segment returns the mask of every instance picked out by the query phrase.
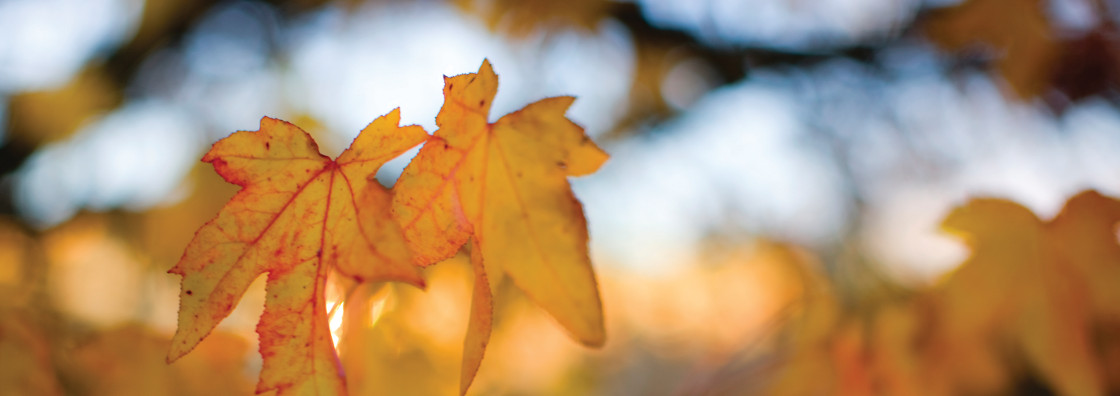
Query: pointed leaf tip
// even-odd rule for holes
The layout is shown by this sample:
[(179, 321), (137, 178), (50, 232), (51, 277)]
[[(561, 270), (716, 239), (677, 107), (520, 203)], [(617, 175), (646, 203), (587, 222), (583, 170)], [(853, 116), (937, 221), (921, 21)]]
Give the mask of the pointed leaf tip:
[(495, 75), (491, 64), (488, 59), (484, 58), (482, 63), (479, 68), (478, 73), (480, 75), (484, 75), (484, 76), (488, 75), (492, 76)]

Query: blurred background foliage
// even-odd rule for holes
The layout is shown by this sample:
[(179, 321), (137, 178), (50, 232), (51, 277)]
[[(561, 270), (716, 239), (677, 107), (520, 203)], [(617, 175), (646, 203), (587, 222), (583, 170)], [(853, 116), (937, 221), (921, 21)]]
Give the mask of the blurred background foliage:
[[(311, 132), (327, 155), (336, 155), (365, 124), (399, 105), (404, 120), (434, 132), (443, 76), (470, 72), (489, 57), (502, 81), (493, 114), (500, 115), (547, 96), (576, 95), (570, 115), (613, 156), (598, 174), (573, 181), (589, 218), (593, 256), (605, 304), (609, 340), (602, 351), (584, 350), (499, 276), (495, 290), (510, 296), (498, 311), (494, 337), (472, 394), (845, 394), (1120, 395), (1120, 308), (1114, 200), (1091, 194), (1061, 212), (1066, 200), (1085, 188), (1120, 196), (1120, 2), (1109, 0), (566, 0), (475, 0), (431, 1), (1, 0), (0, 5), (0, 274), (0, 394), (218, 394), (251, 392), (260, 364), (253, 330), (264, 300), (260, 281), (214, 335), (176, 365), (164, 365), (165, 348), (176, 323), (178, 278), (166, 273), (191, 237), (236, 191), (198, 161), (210, 143), (236, 130), (255, 130), (262, 115), (288, 119)], [(331, 283), (331, 323), (352, 394), (454, 394), (471, 277), (465, 258), (459, 257), (428, 269), (428, 292), (392, 285)], [(386, 165), (380, 180), (391, 185), (408, 156)], [(946, 226), (964, 239), (954, 239), (938, 229), (948, 215)], [(1015, 201), (972, 201), (974, 195)]]

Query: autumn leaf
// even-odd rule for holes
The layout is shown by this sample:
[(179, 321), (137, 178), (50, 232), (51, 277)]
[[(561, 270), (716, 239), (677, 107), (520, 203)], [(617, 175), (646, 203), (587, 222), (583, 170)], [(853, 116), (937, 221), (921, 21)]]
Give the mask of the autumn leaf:
[(169, 272), (183, 276), (180, 297), (179, 326), (171, 344), (168, 361), (174, 361), (194, 348), (234, 307), (253, 279), (267, 272), (265, 308), (257, 327), (263, 364), (257, 393), (276, 389), (279, 394), (344, 394), (345, 385), (329, 332), (324, 296), (325, 279), (332, 269), (363, 281), (400, 281), (420, 286), (424, 284), (405, 246), (399, 229), (388, 215), (389, 193), (373, 178), (379, 166), (424, 140), (428, 134), (418, 126), (398, 127), (398, 109), (368, 125), (336, 161), (321, 155), (313, 139), (297, 126), (265, 116), (258, 132), (240, 131), (214, 144), (204, 157), (225, 180), (243, 187), (212, 220), (199, 229), (178, 263)]
[(1119, 264), (1114, 230), (1120, 207), (1115, 200), (1106, 199), (1095, 192), (1087, 192), (1070, 199), (1060, 215), (1050, 222), (1040, 221), (1030, 210), (1012, 202), (996, 199), (975, 199), (952, 212), (943, 223), (944, 228), (965, 238), (973, 251), (972, 256), (946, 282), (942, 290), (945, 313), (945, 338), (958, 340), (971, 339), (979, 342), (987, 336), (1010, 340), (1031, 365), (1060, 395), (1103, 395), (1103, 383), (1093, 351), (1091, 328), (1095, 319), (1094, 300), (1102, 307), (1114, 298)]
[[(394, 188), (393, 213), (401, 225), (418, 265), (426, 266), (451, 256), (473, 235), (482, 254), (475, 254), (485, 265), (475, 264), (476, 272), (491, 268), (502, 270), (521, 289), (548, 312), (575, 338), (587, 346), (601, 346), (605, 339), (600, 298), (588, 255), (586, 222), (580, 204), (571, 191), (567, 177), (593, 173), (608, 157), (564, 114), (575, 98), (555, 97), (535, 102), (490, 124), (487, 117), (499, 83), (488, 61), (484, 61), (477, 73), (445, 78), (445, 103), (437, 117), (438, 129), (406, 168)], [(476, 291), (464, 363), (464, 391), (482, 355), (489, 328), (489, 317), (482, 308), (490, 305), (491, 294)]]
[(1091, 296), (1093, 315), (1103, 320), (1120, 321), (1120, 277), (1120, 246), (1117, 242), (1115, 231), (1120, 218), (1120, 200), (1102, 195), (1095, 191), (1087, 191), (1071, 198), (1062, 211), (1048, 225), (1059, 253), (1068, 260), (1068, 265), (1074, 270), (1088, 283), (1088, 290)]
[[(931, 13), (924, 27), (931, 40), (948, 50), (956, 51), (978, 44), (989, 46), (1000, 57), (993, 62), (995, 69), (1017, 97), (1027, 99), (1046, 93), (1062, 56), (1063, 48), (1046, 14), (1045, 2), (1037, 0), (969, 0), (957, 5)], [(991, 23), (997, 19), (1001, 23)]]

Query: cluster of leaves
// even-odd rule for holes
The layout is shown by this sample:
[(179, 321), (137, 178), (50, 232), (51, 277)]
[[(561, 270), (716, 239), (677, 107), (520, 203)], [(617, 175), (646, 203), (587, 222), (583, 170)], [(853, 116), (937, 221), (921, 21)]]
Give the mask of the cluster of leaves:
[[(1091, 15), (1089, 27), (1065, 27), (1055, 22), (1050, 2), (1039, 0), (971, 0), (955, 6), (933, 11), (923, 27), (930, 38), (939, 45), (950, 51), (980, 55), (1004, 81), (1012, 94), (1023, 99), (1041, 98), (1058, 110), (1074, 102), (1098, 95), (1115, 101), (1117, 88), (1120, 84), (1120, 51), (1119, 32), (1109, 3), (1104, 1), (1088, 0), (1082, 4)], [(994, 19), (1002, 20), (997, 24), (990, 23)]]
[[(418, 126), (400, 126), (398, 109), (370, 123), (335, 161), (322, 155), (311, 137), (293, 124), (265, 117), (259, 131), (241, 131), (219, 140), (203, 158), (227, 181), (243, 187), (212, 220), (200, 228), (171, 273), (182, 275), (178, 331), (171, 342), (168, 362), (186, 355), (230, 313), (255, 277), (267, 273), (265, 308), (257, 327), (263, 364), (257, 393), (275, 390), (279, 394), (345, 394), (347, 385), (329, 333), (325, 285), (331, 271), (361, 281), (399, 281), (423, 288), (425, 284), (420, 269), (448, 258), (468, 244), (475, 277), (469, 324), (464, 343), (461, 389), (464, 394), (479, 367), (492, 329), (492, 297), (488, 277), (507, 276), (585, 346), (602, 346), (605, 336), (600, 299), (587, 251), (587, 229), (581, 206), (572, 193), (566, 177), (592, 174), (608, 157), (564, 114), (574, 98), (559, 97), (540, 100), (491, 124), (487, 119), (499, 80), (486, 60), (478, 72), (445, 78), (445, 102), (436, 119), (439, 129), (431, 136)], [(373, 178), (382, 164), (421, 143), (425, 144), (390, 191)]]
[(806, 286), (812, 290), (785, 336), (784, 362), (763, 394), (777, 395), (832, 394), (855, 395), (918, 395), (1019, 394), (1041, 387), (1060, 395), (1102, 395), (1120, 392), (1120, 354), (1120, 249), (1116, 232), (1120, 214), (1120, 201), (1089, 190), (1071, 198), (1057, 217), (1045, 222), (1021, 205), (1003, 199), (974, 199), (950, 213), (941, 226), (947, 231), (964, 239), (973, 251), (969, 259), (932, 288), (870, 308), (843, 307), (822, 280)]

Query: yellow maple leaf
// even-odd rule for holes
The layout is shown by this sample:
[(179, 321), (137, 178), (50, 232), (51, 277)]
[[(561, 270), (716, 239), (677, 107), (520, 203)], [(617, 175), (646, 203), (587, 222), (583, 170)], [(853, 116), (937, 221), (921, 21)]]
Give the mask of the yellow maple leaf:
[(204, 157), (225, 180), (243, 187), (213, 219), (198, 230), (179, 262), (169, 272), (183, 276), (180, 297), (179, 326), (170, 346), (168, 361), (174, 361), (194, 348), (234, 307), (251, 282), (260, 275), (268, 272), (265, 308), (257, 327), (263, 364), (257, 393), (276, 389), (278, 394), (344, 394), (345, 387), (329, 330), (323, 290), (327, 275), (334, 268), (351, 277), (369, 281), (401, 281), (420, 286), (424, 284), (403, 242), (403, 235), (388, 214), (389, 192), (373, 178), (379, 166), (424, 140), (429, 135), (419, 126), (398, 127), (400, 113), (396, 110), (368, 125), (335, 161), (320, 154), (312, 137), (294, 125), (265, 116), (258, 132), (240, 131), (214, 144)]
[[(488, 61), (484, 61), (478, 72), (445, 78), (445, 102), (436, 119), (439, 127), (402, 174), (394, 188), (393, 214), (399, 221), (418, 265), (429, 265), (452, 255), (471, 237), (476, 240), (475, 269), (494, 268), (504, 272), (521, 289), (548, 312), (575, 338), (587, 346), (601, 346), (605, 339), (600, 298), (588, 255), (586, 224), (581, 205), (571, 191), (567, 177), (585, 175), (596, 171), (608, 156), (585, 135), (580, 127), (563, 116), (574, 97), (554, 97), (535, 102), (490, 124), (487, 117), (499, 83)], [(465, 347), (462, 392), (466, 390), (481, 359), (490, 327), (488, 309), (492, 296), (485, 281), (476, 281), (471, 321)]]

